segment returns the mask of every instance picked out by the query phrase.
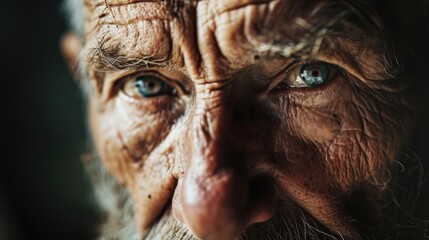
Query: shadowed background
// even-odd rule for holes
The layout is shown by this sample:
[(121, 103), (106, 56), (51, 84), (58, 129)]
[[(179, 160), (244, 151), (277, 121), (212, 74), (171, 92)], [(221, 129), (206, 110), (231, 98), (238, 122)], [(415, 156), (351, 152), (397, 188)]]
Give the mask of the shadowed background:
[[(4, 1), (0, 9), (1, 29), (1, 59), (2, 73), (1, 82), (3, 110), (1, 115), (3, 128), (2, 141), (2, 153), (0, 163), (0, 240), (48, 239), (83, 240), (94, 238), (98, 216), (90, 196), (89, 184), (79, 157), (85, 150), (84, 109), (79, 89), (70, 76), (59, 52), (59, 41), (66, 28), (65, 22), (61, 13), (60, 0), (45, 0), (43, 1)], [(429, 199), (428, 183), (423, 188), (422, 195), (425, 197), (420, 200), (417, 213), (420, 217), (429, 216), (429, 206), (423, 199)], [(427, 138), (429, 131), (427, 127), (420, 129), (420, 139), (413, 144), (416, 149), (429, 149)], [(420, 154), (427, 170), (429, 156)], [(427, 110), (424, 122), (429, 122)]]
[(1, 63), (3, 69), (1, 80), (3, 105), (8, 111), (1, 114), (2, 120), (6, 120), (2, 143), (3, 147), (0, 169), (0, 240), (45, 239), (63, 239), (78, 240), (93, 239), (97, 216), (91, 201), (89, 185), (79, 158), (85, 149), (84, 109), (79, 90), (69, 74), (59, 50), (59, 41), (66, 28), (59, 0), (46, 0), (42, 1), (3, 1), (0, 8), (1, 30)]

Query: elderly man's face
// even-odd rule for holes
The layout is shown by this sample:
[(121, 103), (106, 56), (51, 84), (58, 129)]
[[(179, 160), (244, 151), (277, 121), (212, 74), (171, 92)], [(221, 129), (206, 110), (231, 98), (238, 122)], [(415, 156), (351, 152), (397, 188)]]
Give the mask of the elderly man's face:
[(114, 178), (126, 188), (132, 197), (137, 228), (142, 235), (153, 236), (157, 239), (167, 239), (175, 234), (180, 238), (193, 236), (203, 239), (231, 239), (240, 237), (248, 239), (297, 239), (301, 236), (327, 238), (331, 235), (352, 239), (365, 238), (371, 229), (383, 226), (384, 189), (391, 177), (389, 172), (408, 132), (413, 109), (408, 99), (409, 80), (398, 76), (400, 69), (385, 38), (385, 25), (371, 1), (213, 0), (199, 1), (85, 0), (86, 13), (84, 55), (87, 60), (84, 65), (94, 89), (89, 98), (89, 118), (96, 149), (102, 161)]

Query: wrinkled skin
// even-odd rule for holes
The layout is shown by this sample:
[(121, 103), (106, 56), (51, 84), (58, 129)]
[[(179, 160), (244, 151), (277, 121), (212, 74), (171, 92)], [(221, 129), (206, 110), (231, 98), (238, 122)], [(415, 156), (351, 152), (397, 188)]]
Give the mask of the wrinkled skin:
[[(89, 99), (89, 119), (96, 150), (107, 169), (120, 184), (126, 187), (132, 198), (138, 231), (143, 236), (163, 219), (174, 222), (200, 239), (232, 239), (259, 231), (266, 236), (269, 223), (275, 226), (283, 224), (279, 219), (300, 214), (307, 215), (332, 234), (347, 239), (367, 239), (370, 233), (360, 223), (376, 228), (384, 226), (383, 211), (385, 188), (391, 179), (396, 158), (405, 142), (413, 123), (413, 109), (411, 81), (401, 73), (401, 67), (390, 58), (392, 50), (383, 33), (387, 31), (382, 17), (377, 14), (372, 3), (350, 5), (314, 3), (310, 1), (227, 0), (158, 2), (144, 1), (85, 0), (86, 32), (82, 53), (88, 61), (83, 61), (93, 89)], [(331, 79), (323, 85), (312, 87), (285, 87), (285, 79), (296, 77), (303, 63), (321, 61), (333, 65)], [(144, 97), (126, 84), (140, 74), (155, 74), (176, 90), (174, 95)], [(314, 26), (328, 21), (340, 15), (333, 26), (321, 25), (328, 30), (317, 49), (318, 33), (309, 34)], [(356, 9), (365, 15), (367, 22), (360, 23), (354, 12), (346, 10)], [(265, 46), (275, 49), (274, 43), (292, 51), (267, 52)], [(302, 40), (307, 44), (305, 48), (295, 47)]]

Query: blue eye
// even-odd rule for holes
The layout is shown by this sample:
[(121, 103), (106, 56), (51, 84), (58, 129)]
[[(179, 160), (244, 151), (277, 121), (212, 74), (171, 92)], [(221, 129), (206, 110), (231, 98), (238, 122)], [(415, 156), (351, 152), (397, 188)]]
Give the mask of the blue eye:
[(157, 76), (151, 75), (145, 76), (139, 76), (135, 78), (129, 79), (125, 82), (124, 88), (124, 92), (128, 95), (132, 97), (147, 97), (145, 98), (155, 97), (163, 95), (173, 95), (176, 93), (176, 89), (167, 84), (164, 80)]
[(326, 63), (320, 62), (318, 63), (313, 63), (307, 64), (302, 67), (300, 71), (300, 76), (303, 82), (309, 86), (312, 87), (320, 85), (328, 81), (330, 77), (330, 68), (328, 64)]

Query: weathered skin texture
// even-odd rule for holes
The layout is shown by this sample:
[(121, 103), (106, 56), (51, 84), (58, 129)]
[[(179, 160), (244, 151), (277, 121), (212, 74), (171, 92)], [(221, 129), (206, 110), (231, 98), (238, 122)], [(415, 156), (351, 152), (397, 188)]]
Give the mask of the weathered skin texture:
[[(409, 96), (412, 92), (410, 80), (401, 75), (400, 66), (390, 59), (392, 49), (385, 40), (383, 18), (377, 14), (371, 0), (358, 3), (295, 1), (266, 0), (154, 1), (111, 1), (85, 0), (86, 30), (83, 53), (87, 60), (85, 66), (95, 90), (89, 99), (89, 117), (95, 145), (102, 161), (116, 180), (127, 188), (133, 199), (138, 230), (143, 235), (162, 218), (179, 221), (197, 237), (203, 239), (234, 239), (247, 230), (262, 223), (279, 224), (279, 216), (296, 215), (298, 209), (312, 217), (335, 235), (350, 239), (367, 239), (366, 231), (359, 222), (374, 227), (384, 226), (383, 211), (384, 188), (390, 179), (390, 171), (411, 127), (414, 110)], [(331, 79), (325, 84), (315, 87), (293, 88), (281, 87), (285, 80), (298, 75), (300, 66), (310, 61), (323, 61), (333, 65)], [(146, 98), (123, 86), (139, 74), (156, 74), (176, 90), (178, 94)], [(360, 218), (350, 206), (359, 206), (365, 213), (366, 220)], [(358, 191), (360, 198), (353, 197)], [(360, 19), (358, 13), (366, 15)]]

